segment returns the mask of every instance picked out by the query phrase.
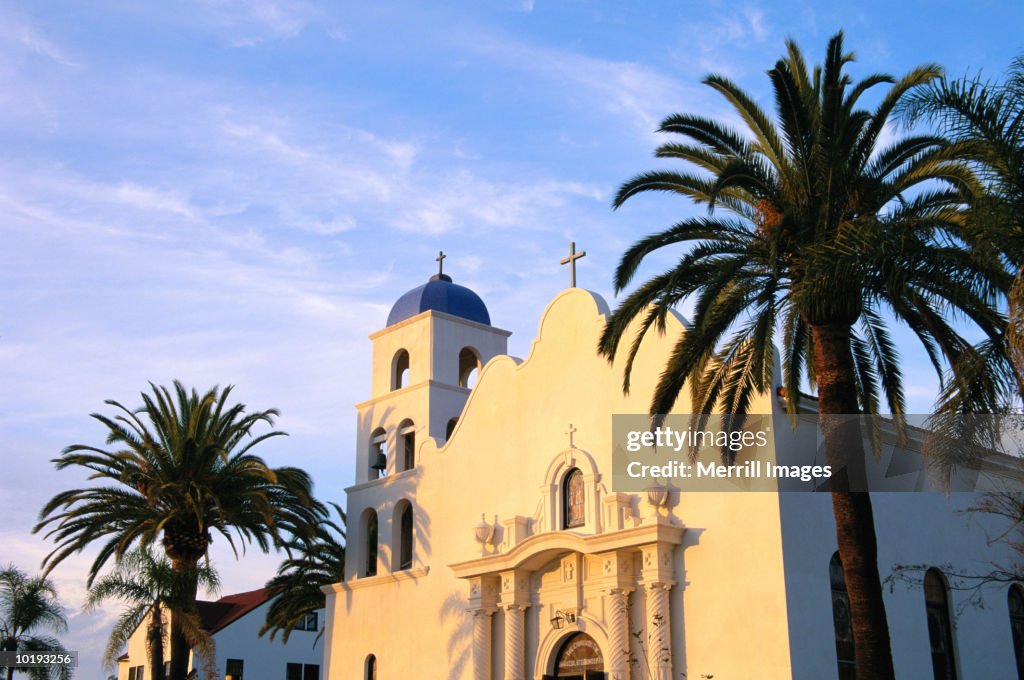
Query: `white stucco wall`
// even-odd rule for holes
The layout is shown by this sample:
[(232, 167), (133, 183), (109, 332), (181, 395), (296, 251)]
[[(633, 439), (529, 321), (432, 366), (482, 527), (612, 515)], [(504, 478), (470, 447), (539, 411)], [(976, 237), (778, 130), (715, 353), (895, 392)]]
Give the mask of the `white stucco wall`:
[[(269, 606), (269, 602), (254, 609), (214, 634), (216, 678), (224, 678), (226, 659), (242, 659), (244, 663), (244, 680), (286, 680), (286, 663), (315, 664), (321, 666), (321, 678), (323, 678), (323, 640), (314, 644), (318, 632), (310, 631), (293, 631), (287, 643), (283, 643), (279, 633), (271, 642), (269, 636), (259, 637), (258, 632), (263, 623)], [(318, 624), (322, 629), (325, 610), (318, 610)]]
[[(321, 678), (323, 678), (323, 643), (322, 639), (313, 646), (318, 632), (306, 631), (293, 631), (287, 644), (283, 643), (279, 634), (271, 642), (268, 636), (261, 637), (257, 634), (264, 622), (269, 602), (254, 609), (214, 634), (215, 654), (213, 666), (214, 678), (224, 678), (226, 659), (242, 659), (244, 663), (244, 680), (286, 680), (286, 663), (316, 664), (321, 667)], [(129, 668), (140, 665), (145, 665), (144, 679), (149, 680), (153, 677), (145, 645), (147, 621), (137, 629), (130, 638), (127, 651), (129, 660), (118, 664), (118, 680), (127, 680)], [(318, 626), (323, 629), (325, 611), (318, 610)], [(165, 660), (170, 661), (169, 645), (165, 639)], [(200, 660), (200, 669), (205, 670), (205, 665)]]
[[(879, 550), (879, 573), (884, 580), (896, 565), (921, 565), (978, 574), (991, 572), (993, 562), (1009, 562), (1005, 547), (987, 545), (986, 537), (998, 535), (1000, 528), (993, 518), (962, 512), (976, 501), (974, 494), (961, 493), (949, 494), (916, 492), (912, 493), (873, 493), (872, 498)], [(837, 547), (829, 494), (781, 494), (790, 634), (793, 646), (794, 678), (824, 678), (837, 676), (828, 564)], [(1014, 678), (1016, 671), (1007, 603), (1007, 585), (996, 585), (980, 590), (980, 604), (971, 604), (969, 592), (950, 590), (953, 636), (959, 678)], [(884, 596), (890, 631), (896, 675), (909, 680), (931, 680), (933, 676), (923, 588), (898, 581), (885, 588)]]

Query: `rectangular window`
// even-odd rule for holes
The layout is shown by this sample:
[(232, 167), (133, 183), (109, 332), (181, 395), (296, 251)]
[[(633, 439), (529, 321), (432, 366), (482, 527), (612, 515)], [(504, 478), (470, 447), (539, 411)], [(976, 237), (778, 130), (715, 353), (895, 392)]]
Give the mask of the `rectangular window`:
[(226, 659), (226, 676), (225, 680), (243, 680), (244, 661), (239, 659)]
[(313, 664), (286, 663), (286, 680), (320, 680), (319, 665)]
[(317, 612), (311, 612), (313, 613), (306, 614), (302, 624), (302, 629), (308, 631), (318, 631), (318, 616)]

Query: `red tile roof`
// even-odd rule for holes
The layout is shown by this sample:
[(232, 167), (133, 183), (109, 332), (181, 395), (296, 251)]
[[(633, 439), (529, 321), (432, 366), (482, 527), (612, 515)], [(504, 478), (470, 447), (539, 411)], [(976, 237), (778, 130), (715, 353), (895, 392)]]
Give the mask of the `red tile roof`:
[(269, 592), (264, 588), (236, 594), (227, 595), (214, 602), (198, 600), (196, 603), (203, 629), (210, 633), (215, 633), (264, 603), (269, 599)]

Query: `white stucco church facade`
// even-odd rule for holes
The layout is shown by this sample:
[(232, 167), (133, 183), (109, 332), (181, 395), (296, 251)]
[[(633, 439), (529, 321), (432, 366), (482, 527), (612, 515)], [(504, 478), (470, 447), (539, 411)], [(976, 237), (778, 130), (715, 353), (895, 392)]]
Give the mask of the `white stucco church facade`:
[[(836, 572), (834, 531), (828, 494), (732, 493), (624, 493), (611, 487), (612, 413), (643, 413), (682, 323), (674, 317), (666, 334), (646, 337), (634, 365), (631, 394), (622, 395), (622, 361), (611, 365), (595, 351), (609, 307), (599, 296), (578, 287), (562, 291), (543, 311), (529, 355), (521, 360), (506, 355), (509, 332), (492, 326), (488, 309), (476, 294), (441, 274), (398, 299), (383, 329), (372, 335), (372, 382), (369, 398), (357, 405), (356, 483), (347, 490), (348, 544), (345, 581), (326, 588), (324, 680), (538, 680), (556, 678), (631, 680), (852, 678), (844, 640), (842, 574)], [(982, 593), (983, 608), (968, 606), (948, 587), (944, 605), (922, 589), (898, 583), (885, 593), (899, 678), (1018, 678), (1012, 595), (1004, 588)], [(977, 522), (957, 511), (971, 500), (934, 494), (875, 494), (881, 574), (897, 564), (984, 566), (995, 556)], [(769, 393), (750, 412), (775, 413), (784, 405)], [(686, 414), (685, 394), (676, 409)]]

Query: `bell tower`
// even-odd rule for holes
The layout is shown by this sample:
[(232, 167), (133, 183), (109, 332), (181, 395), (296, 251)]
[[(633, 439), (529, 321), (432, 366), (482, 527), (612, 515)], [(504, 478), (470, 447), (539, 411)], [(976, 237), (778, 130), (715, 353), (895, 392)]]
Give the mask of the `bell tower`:
[(487, 308), (475, 292), (453, 282), (451, 277), (443, 273), (444, 253), (438, 255), (439, 271), (426, 283), (403, 294), (390, 311), (386, 327), (370, 336), (373, 345), (371, 398), (358, 404), (356, 484), (365, 483), (383, 476), (395, 475), (415, 468), (418, 443), (428, 436), (445, 443), (462, 411), (478, 372), (491, 357), (507, 353), (507, 340), (511, 333), (491, 326)]

